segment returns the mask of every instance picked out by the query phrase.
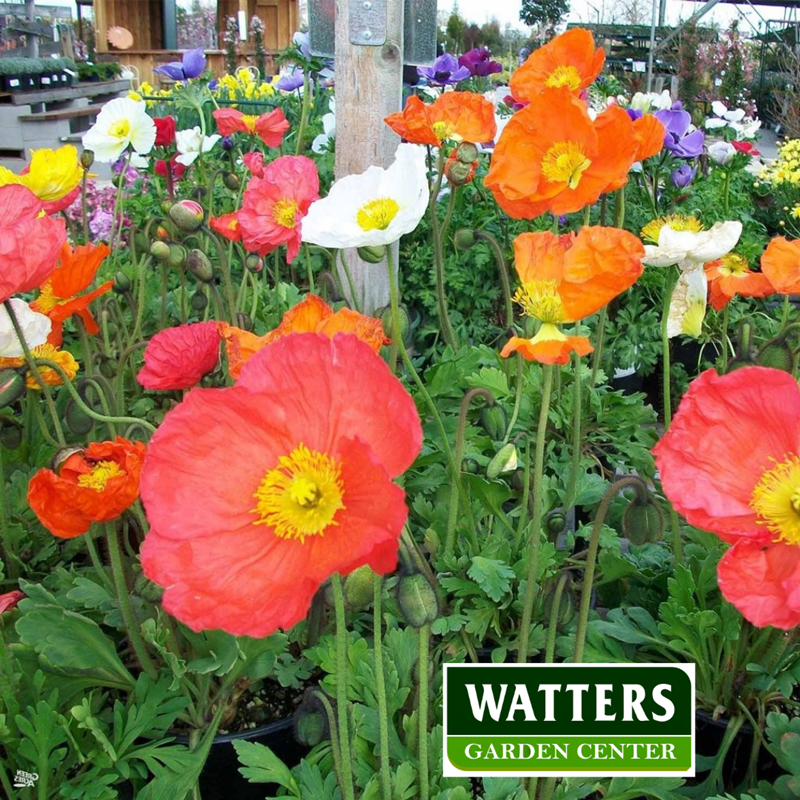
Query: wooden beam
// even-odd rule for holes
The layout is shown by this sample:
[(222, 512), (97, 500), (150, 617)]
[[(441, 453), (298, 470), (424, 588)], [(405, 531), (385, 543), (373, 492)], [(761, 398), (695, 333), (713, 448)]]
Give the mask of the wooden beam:
[[(335, 174), (337, 178), (365, 171), (370, 165), (387, 166), (392, 162), (399, 139), (383, 121), (384, 117), (400, 109), (402, 101), (403, 0), (387, 0), (387, 41), (381, 46), (351, 45), (349, 33), (349, 5), (364, 0), (336, 0), (335, 42), (336, 62), (336, 123)], [(371, 313), (377, 308), (389, 304), (388, 276), (385, 264), (372, 264), (362, 261), (355, 251), (346, 251), (346, 258), (354, 280), (359, 307), (363, 313)]]

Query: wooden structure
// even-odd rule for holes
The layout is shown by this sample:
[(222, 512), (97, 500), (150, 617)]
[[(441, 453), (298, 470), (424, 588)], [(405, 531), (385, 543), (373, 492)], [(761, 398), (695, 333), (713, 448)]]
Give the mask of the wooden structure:
[[(181, 58), (181, 52), (177, 48), (177, 5), (175, 0), (93, 0), (98, 58), (112, 58), (122, 64), (132, 66), (142, 81), (154, 82), (153, 67)], [(265, 47), (271, 53), (289, 46), (295, 31), (299, 30), (299, 13), (298, 0), (217, 0), (217, 30), (221, 38), (227, 16), (237, 17), (240, 11), (244, 13), (249, 29), (249, 21), (255, 14), (265, 25)], [(104, 33), (113, 25), (128, 29), (133, 34), (134, 42), (132, 49), (122, 51), (109, 46)], [(206, 50), (209, 67), (220, 76), (225, 73), (224, 48)], [(252, 54), (252, 41), (239, 42), (239, 61), (244, 66)]]

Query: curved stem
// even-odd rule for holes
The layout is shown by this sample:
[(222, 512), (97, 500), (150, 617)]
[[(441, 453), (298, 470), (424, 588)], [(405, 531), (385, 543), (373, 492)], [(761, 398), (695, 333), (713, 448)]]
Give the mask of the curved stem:
[(566, 496), (565, 509), (573, 507), (576, 498), (578, 473), (580, 468), (582, 425), (582, 394), (581, 357), (576, 353), (572, 353), (573, 376), (572, 421), (572, 448), (571, 468)]
[(231, 277), (230, 263), (227, 258), (224, 248), (214, 232), (204, 224), (201, 229), (212, 241), (217, 252), (223, 279), (223, 289), (228, 307), (229, 311), (229, 319), (232, 325), (236, 325), (236, 300)]
[(133, 331), (130, 338), (135, 341), (139, 338), (143, 321), (146, 292), (146, 280), (147, 268), (152, 264), (152, 257), (148, 256), (144, 261), (139, 272), (138, 279), (139, 281), (136, 304), (136, 317)]
[(439, 220), (436, 206), (438, 195), (442, 185), (444, 164), (444, 151), (440, 146), (437, 161), (437, 177), (431, 195), (429, 203), (429, 211), (434, 249), (435, 288), (442, 332), (445, 343), (454, 349), (457, 349), (457, 339), (450, 320), (445, 291), (445, 278), (442, 231)]
[(350, 743), (348, 715), (348, 645), (344, 598), (341, 578), (338, 573), (334, 573), (331, 578), (333, 591), (336, 625), (336, 694), (340, 752), (341, 756), (342, 780), (341, 790), (344, 800), (354, 800), (354, 790)]
[(607, 319), (607, 306), (604, 306), (599, 314), (595, 337), (595, 348), (592, 357), (591, 380), (591, 386), (594, 387), (597, 382), (597, 375), (601, 365), (602, 361), (604, 345), (605, 330)]
[(428, 751), (428, 735), (429, 675), (429, 648), (430, 626), (426, 624), (421, 627), (418, 632), (419, 642), (419, 651), (418, 674), (419, 684), (418, 701), (419, 705), (418, 712), (419, 721), (418, 740), (418, 765), (420, 792), (419, 790), (419, 800), (429, 800), (430, 793), (429, 784)]
[(308, 274), (309, 288), (310, 293), (314, 294), (316, 293), (312, 263), (308, 245), (304, 243), (303, 245), (304, 257)]
[(301, 110), (301, 115), (296, 142), (295, 155), (301, 155), (303, 148), (303, 141), (308, 119), (309, 110), (311, 101), (310, 84), (310, 79), (307, 67), (303, 72), (304, 89)]
[[(358, 312), (360, 312), (360, 306), (352, 275), (349, 268), (344, 250), (339, 250), (339, 259), (346, 277), (348, 283), (350, 294), (350, 301), (354, 309)], [(387, 248), (387, 252), (391, 252), (391, 248)]]
[(389, 722), (383, 658), (382, 631), (382, 599), (383, 577), (377, 574), (373, 574), (373, 627), (376, 693), (378, 708), (379, 746), (379, 773), (382, 797), (391, 798), (390, 762), (389, 757)]
[(520, 413), (522, 394), (524, 382), (524, 358), (518, 353), (516, 353), (516, 368), (515, 399), (511, 417), (502, 444), (506, 444), (509, 440)]
[(509, 276), (508, 269), (502, 249), (496, 239), (490, 234), (479, 230), (473, 231), (475, 239), (487, 242), (492, 250), (497, 264), (503, 290), (507, 328), (512, 328), (514, 324), (514, 316)]
[(569, 576), (568, 572), (562, 572), (557, 583), (553, 598), (549, 623), (544, 659), (544, 663), (553, 663), (555, 652), (555, 647), (561, 601), (564, 589)]

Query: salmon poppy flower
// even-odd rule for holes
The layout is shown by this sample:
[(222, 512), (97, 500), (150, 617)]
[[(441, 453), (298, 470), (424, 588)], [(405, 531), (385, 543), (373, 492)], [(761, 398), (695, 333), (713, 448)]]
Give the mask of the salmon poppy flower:
[(800, 624), (800, 427), (800, 390), (794, 378), (784, 371), (756, 366), (742, 368), (720, 377), (711, 369), (692, 382), (666, 434), (653, 450), (665, 494), (691, 525), (711, 532), (732, 545), (718, 565), (718, 582), (723, 595), (753, 624), (762, 628), (769, 625), (788, 630)]
[(572, 233), (559, 236), (550, 232), (523, 233), (514, 240), (515, 265), (521, 284), (514, 297), (526, 315), (539, 320), (542, 324), (537, 334), (531, 339), (512, 337), (500, 353), (504, 358), (517, 351), (525, 358), (547, 364), (566, 364), (572, 351), (585, 356), (593, 350), (587, 337), (567, 336), (556, 326), (575, 322), (597, 312), (615, 297), (633, 285), (643, 272), (642, 261), (644, 249), (638, 238), (620, 228), (582, 227), (577, 235)]
[(249, 361), (235, 386), (221, 389), (194, 389), (165, 419), (151, 441), (142, 474), (142, 497), (151, 527), (141, 550), (143, 572), (164, 588), (163, 608), (194, 630), (221, 629), (235, 635), (263, 637), (280, 628), (289, 629), (306, 616), (315, 592), (333, 573), (346, 574), (367, 563), (377, 574), (386, 574), (396, 567), (398, 539), (407, 517), (404, 492), (392, 481), (409, 468), (421, 449), (422, 433), (415, 403), (384, 362), (353, 335), (340, 335), (332, 339), (314, 334), (294, 334), (268, 346)]
[(770, 241), (761, 258), (761, 269), (777, 292), (783, 294), (791, 294), (800, 293), (800, 240), (788, 240), (784, 237), (776, 237)]
[(17, 293), (30, 291), (40, 286), (55, 269), (59, 251), (66, 240), (65, 222), (42, 215), (42, 203), (27, 187), (12, 184), (0, 187), (0, 303)]
[(83, 245), (73, 249), (67, 242), (61, 249), (58, 265), (42, 286), (39, 296), (31, 304), (32, 309), (49, 317), (54, 325), (47, 340), (57, 347), (61, 345), (63, 338), (63, 323), (73, 315), (77, 315), (81, 320), (87, 333), (94, 336), (100, 331), (88, 307), (92, 301), (112, 288), (114, 281), (107, 281), (95, 290), (83, 295), (78, 295), (91, 284), (102, 262), (111, 252), (109, 247), (104, 243)]
[(664, 141), (666, 133), (666, 128), (655, 116), (648, 114), (633, 121), (633, 133), (636, 146), (635, 161), (642, 161), (661, 152), (664, 146)]
[[(34, 359), (45, 359), (53, 362), (61, 368), (71, 382), (74, 379), (79, 369), (79, 365), (72, 354), (49, 343), (46, 343), (35, 347), (30, 351)], [(54, 369), (44, 366), (38, 366), (38, 370), (45, 384), (49, 386), (61, 385), (63, 381), (60, 374)], [(27, 361), (24, 357), (2, 357), (0, 361), (0, 369), (17, 369), (23, 367)], [(26, 375), (26, 388), (33, 390), (41, 390), (41, 386), (32, 372), (28, 371)]]
[(315, 295), (308, 295), (305, 299), (285, 313), (278, 327), (261, 337), (225, 323), (217, 323), (219, 332), (225, 344), (229, 373), (234, 380), (238, 378), (244, 365), (249, 358), (268, 344), (292, 333), (320, 333), (332, 339), (337, 333), (352, 333), (378, 353), (383, 345), (391, 344), (386, 336), (380, 319), (369, 317), (345, 307), (335, 312), (323, 299)]
[(385, 120), (389, 127), (409, 143), (439, 146), (447, 141), (455, 142), (486, 143), (493, 141), (497, 128), (493, 105), (481, 95), (471, 92), (446, 92), (430, 104), (425, 104), (416, 94), (409, 97), (403, 111), (389, 115)]
[(21, 590), (14, 590), (0, 595), (0, 614), (1, 614), (14, 609), (17, 605), (26, 595)]
[(705, 264), (705, 273), (708, 284), (710, 304), (717, 311), (721, 311), (734, 296), (762, 298), (774, 293), (774, 289), (765, 275), (750, 270), (746, 259), (738, 254), (730, 253), (718, 260)]
[(43, 526), (56, 536), (62, 538), (73, 538), (88, 531), (93, 522), (103, 522), (115, 519), (136, 500), (139, 494), (139, 478), (145, 453), (145, 444), (118, 437), (114, 441), (92, 442), (86, 449), (71, 453), (56, 470), (42, 469), (33, 476), (28, 486), (28, 502)]
[(147, 345), (144, 352), (144, 366), (137, 375), (137, 380), (145, 389), (162, 391), (187, 389), (197, 384), (203, 377), (214, 369), (218, 363), (220, 338), (214, 321), (179, 326), (165, 329), (154, 335)]
[(241, 241), (242, 235), (238, 218), (238, 212), (233, 212), (216, 217), (209, 217), (209, 227), (230, 241)]
[(610, 107), (593, 121), (584, 103), (564, 89), (546, 89), (533, 98), (530, 104), (512, 116), (499, 138), (485, 182), (504, 211), (512, 217), (532, 219), (544, 213), (563, 214), (577, 211), (597, 200), (601, 194), (617, 189), (624, 185), (637, 153), (633, 124), (626, 112), (617, 106)]
[(228, 108), (214, 110), (213, 116), (217, 124), (219, 133), (224, 136), (229, 136), (237, 132), (242, 132), (256, 135), (269, 147), (275, 148), (280, 147), (285, 133), (289, 130), (290, 126), (281, 108), (277, 108), (270, 112), (259, 115), (247, 115), (236, 109)]
[(248, 152), (243, 155), (243, 161), (245, 165), (254, 177), (261, 178), (264, 176), (264, 157), (262, 153), (258, 152)]
[(319, 178), (314, 161), (304, 156), (282, 156), (264, 167), (263, 177), (251, 179), (244, 193), (242, 206), (238, 214), (243, 243), (248, 251), (264, 256), (273, 251), (283, 244), (287, 245), (287, 263), (291, 263), (298, 254), (301, 242), (300, 224), (309, 207), (319, 196)]
[(516, 101), (531, 102), (543, 89), (563, 87), (576, 94), (593, 83), (603, 69), (605, 54), (602, 48), (595, 48), (593, 36), (587, 29), (573, 28), (556, 37), (547, 44), (533, 51), (527, 59), (512, 75), (510, 82), (511, 92)]

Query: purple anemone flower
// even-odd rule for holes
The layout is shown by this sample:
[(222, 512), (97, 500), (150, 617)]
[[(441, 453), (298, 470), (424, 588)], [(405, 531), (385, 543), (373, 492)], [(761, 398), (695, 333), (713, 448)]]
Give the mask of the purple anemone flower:
[(468, 69), (471, 76), (476, 77), (486, 77), (491, 74), (499, 73), (503, 71), (503, 67), (499, 62), (491, 60), (489, 49), (484, 48), (475, 48), (459, 57), (458, 61), (459, 65)]
[(470, 71), (465, 67), (459, 65), (455, 57), (446, 53), (437, 58), (432, 67), (418, 67), (417, 71), (420, 77), (425, 79), (429, 84), (442, 86), (455, 84), (462, 80), (470, 77)]
[(206, 58), (202, 49), (197, 49), (189, 50), (184, 53), (181, 62), (173, 62), (154, 68), (154, 72), (158, 74), (163, 75), (175, 81), (181, 81), (196, 78), (204, 73), (206, 66)]
[(704, 140), (704, 134), (702, 130), (688, 131), (691, 124), (691, 117), (689, 113), (682, 109), (675, 110), (663, 109), (655, 112), (654, 116), (662, 122), (666, 129), (664, 144), (665, 148), (678, 158), (696, 158), (703, 152)]
[(276, 84), (276, 88), (282, 91), (295, 91), (304, 85), (304, 74), (302, 69), (297, 66), (292, 66), (290, 70), (280, 78)]
[(312, 57), (310, 46), (310, 38), (308, 32), (298, 32), (293, 35), (293, 43), (306, 61), (310, 61)]
[(625, 108), (627, 114), (632, 121), (635, 121), (643, 116), (643, 111), (637, 109), (629, 108)]
[(689, 186), (692, 182), (697, 172), (697, 166), (692, 167), (690, 164), (684, 164), (672, 171), (670, 177), (673, 184), (676, 188), (683, 189)]

